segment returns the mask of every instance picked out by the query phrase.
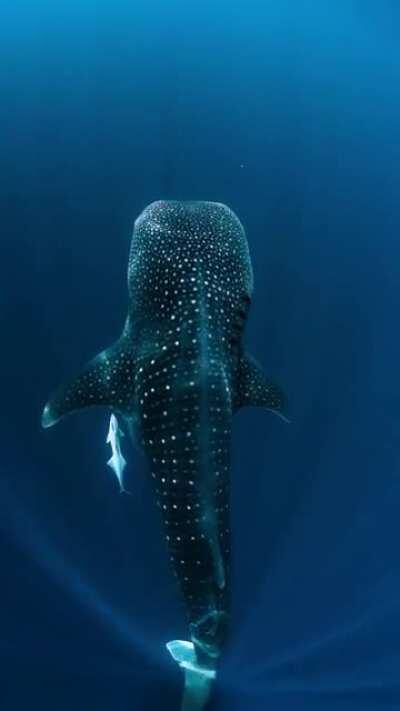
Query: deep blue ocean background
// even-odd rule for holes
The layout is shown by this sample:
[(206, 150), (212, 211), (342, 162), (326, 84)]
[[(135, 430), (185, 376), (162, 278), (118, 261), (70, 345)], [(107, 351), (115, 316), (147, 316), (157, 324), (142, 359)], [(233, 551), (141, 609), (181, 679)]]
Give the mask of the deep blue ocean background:
[(400, 341), (398, 330), (400, 299), (400, 4), (394, 0), (284, 0), (253, 2), (66, 2), (3, 0), (0, 11), (1, 284), (0, 645), (0, 707), (2, 711), (178, 711), (182, 679), (164, 648), (165, 641), (185, 635), (185, 616), (170, 572), (142, 455), (133, 449), (128, 452), (131, 497), (122, 497), (108, 467), (107, 414), (101, 410), (81, 413), (49, 431), (40, 430), (40, 413), (50, 391), (119, 335), (125, 317), (127, 256), (134, 219), (149, 202), (161, 198), (217, 200), (232, 206), (246, 227), (254, 266), (256, 290), (246, 339), (250, 350), (288, 393), (292, 423), (289, 427), (266, 411), (244, 410), (235, 418), (233, 462), (233, 629), (211, 709), (220, 711), (371, 711), (400, 709)]

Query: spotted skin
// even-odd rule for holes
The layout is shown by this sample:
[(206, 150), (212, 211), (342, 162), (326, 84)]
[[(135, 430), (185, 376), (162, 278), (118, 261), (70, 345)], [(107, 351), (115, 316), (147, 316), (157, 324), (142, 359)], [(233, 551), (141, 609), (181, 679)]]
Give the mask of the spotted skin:
[(213, 668), (220, 653), (228, 629), (230, 584), (230, 543), (229, 498), (231, 426), (233, 413), (242, 405), (263, 405), (278, 412), (283, 408), (283, 396), (278, 387), (268, 382), (257, 364), (243, 353), (242, 335), (252, 295), (253, 279), (247, 240), (241, 223), (229, 208), (219, 203), (159, 201), (148, 206), (135, 222), (128, 267), (129, 310), (123, 333), (118, 342), (92, 360), (77, 379), (54, 394), (43, 412), (43, 426), (49, 426), (71, 411), (91, 405), (107, 405), (135, 424), (148, 461), (156, 501), (161, 513), (171, 565), (181, 588), (187, 611), (190, 633), (200, 663)]

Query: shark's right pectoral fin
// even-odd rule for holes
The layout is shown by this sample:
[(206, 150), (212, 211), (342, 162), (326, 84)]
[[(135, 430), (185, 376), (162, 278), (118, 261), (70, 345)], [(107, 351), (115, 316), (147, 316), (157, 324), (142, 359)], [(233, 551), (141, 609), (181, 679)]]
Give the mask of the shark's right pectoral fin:
[(240, 360), (236, 381), (234, 404), (235, 411), (243, 407), (248, 406), (263, 407), (272, 411), (286, 422), (290, 422), (285, 415), (286, 403), (286, 398), (282, 389), (273, 382), (268, 379), (260, 365), (250, 355), (244, 355)]
[(66, 415), (81, 409), (98, 405), (108, 407), (121, 412), (128, 412), (132, 407), (134, 392), (134, 363), (132, 351), (123, 336), (117, 343), (102, 352), (92, 359), (75, 379), (56, 390), (46, 405), (42, 415), (42, 426), (46, 428), (51, 426)]

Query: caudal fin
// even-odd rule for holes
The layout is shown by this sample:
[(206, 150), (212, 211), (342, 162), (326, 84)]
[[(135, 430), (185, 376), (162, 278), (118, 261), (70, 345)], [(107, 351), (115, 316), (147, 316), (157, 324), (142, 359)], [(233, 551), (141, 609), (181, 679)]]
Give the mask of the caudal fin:
[(173, 658), (184, 671), (184, 688), (181, 711), (203, 711), (206, 707), (216, 675), (215, 669), (201, 666), (198, 662), (194, 645), (191, 641), (174, 640), (165, 645)]

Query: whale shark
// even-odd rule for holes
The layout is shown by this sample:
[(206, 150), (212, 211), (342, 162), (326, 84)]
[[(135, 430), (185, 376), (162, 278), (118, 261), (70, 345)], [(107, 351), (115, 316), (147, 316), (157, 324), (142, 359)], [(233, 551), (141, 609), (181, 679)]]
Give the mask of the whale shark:
[(44, 408), (41, 425), (48, 428), (72, 412), (92, 406), (104, 406), (120, 417), (143, 449), (146, 456), (155, 499), (161, 515), (160, 528), (163, 532), (172, 570), (178, 582), (186, 611), (188, 639), (168, 641), (167, 648), (184, 672), (185, 684), (182, 705), (183, 711), (200, 711), (207, 703), (230, 626), (230, 460), (232, 417), (240, 408), (247, 406), (264, 407), (285, 418), (285, 397), (281, 388), (268, 378), (259, 364), (245, 351), (243, 335), (253, 293), (253, 273), (245, 230), (235, 213), (224, 204), (206, 201), (160, 201), (149, 204), (135, 221), (128, 263), (128, 313), (121, 335), (116, 342), (93, 358), (73, 380), (57, 389)]

